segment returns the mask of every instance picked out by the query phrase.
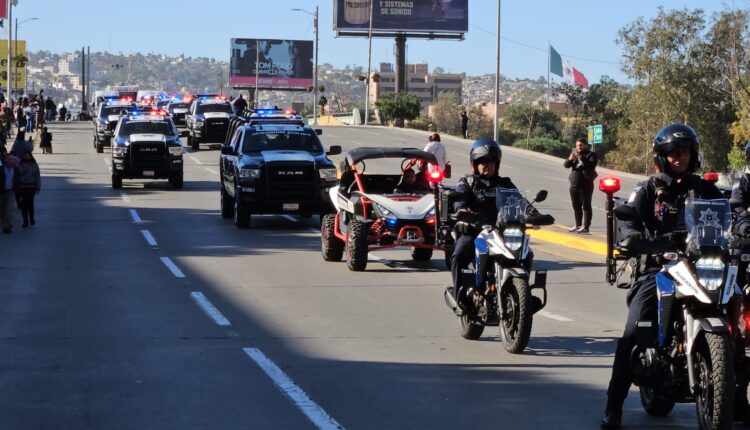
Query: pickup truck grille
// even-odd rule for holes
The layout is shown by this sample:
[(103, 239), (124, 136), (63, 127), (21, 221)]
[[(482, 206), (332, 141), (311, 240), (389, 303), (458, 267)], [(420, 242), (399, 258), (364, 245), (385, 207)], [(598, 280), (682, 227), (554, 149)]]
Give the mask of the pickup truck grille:
[(166, 158), (166, 144), (163, 142), (135, 142), (130, 145), (129, 151), (130, 163), (130, 167), (137, 169), (154, 169), (164, 167)]
[(204, 123), (204, 135), (202, 138), (202, 140), (210, 142), (224, 142), (227, 132), (229, 124), (229, 119), (206, 119)]
[(272, 163), (267, 165), (268, 181), (268, 199), (274, 201), (299, 202), (312, 201), (316, 199), (316, 183), (314, 163)]

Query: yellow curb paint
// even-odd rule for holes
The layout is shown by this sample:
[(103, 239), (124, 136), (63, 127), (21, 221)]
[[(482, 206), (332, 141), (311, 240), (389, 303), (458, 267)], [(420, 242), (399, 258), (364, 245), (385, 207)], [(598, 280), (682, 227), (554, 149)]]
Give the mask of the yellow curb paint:
[(592, 253), (597, 255), (606, 256), (607, 247), (605, 242), (580, 237), (576, 237), (569, 233), (560, 233), (551, 231), (541, 230), (527, 230), (531, 237), (541, 241), (548, 242), (570, 248)]

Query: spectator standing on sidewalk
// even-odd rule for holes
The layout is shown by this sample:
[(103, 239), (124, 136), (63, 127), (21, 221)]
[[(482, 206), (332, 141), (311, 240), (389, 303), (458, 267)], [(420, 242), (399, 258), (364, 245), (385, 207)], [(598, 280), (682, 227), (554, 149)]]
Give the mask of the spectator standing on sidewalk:
[(23, 218), (23, 228), (35, 225), (34, 196), (40, 192), (41, 180), (40, 170), (38, 165), (31, 152), (27, 152), (23, 154), (19, 167), (21, 195), (21, 210)]
[(20, 158), (21, 155), (26, 152), (33, 152), (33, 143), (29, 140), (25, 140), (26, 133), (21, 131), (17, 133), (17, 135), (11, 149), (11, 153), (15, 156)]
[(442, 144), (440, 135), (438, 133), (434, 133), (428, 137), (428, 142), (424, 149), (424, 151), (431, 153), (435, 156), (441, 169), (444, 170), (447, 163), (447, 158), (445, 145)]
[(52, 154), (52, 133), (49, 133), (47, 127), (43, 127), (40, 137), (40, 147), (42, 150), (43, 154)]
[(20, 103), (18, 103), (15, 112), (16, 121), (18, 130), (20, 131), (20, 130), (26, 126), (25, 107)]
[(30, 103), (24, 110), (25, 118), (25, 130), (30, 133), (34, 131), (35, 122), (36, 118), (37, 111), (34, 103)]
[(0, 199), (0, 216), (2, 219), (2, 231), (5, 235), (11, 233), (13, 212), (13, 203), (16, 197), (16, 193), (20, 190), (21, 181), (21, 175), (17, 163), (17, 159), (10, 153), (6, 152), (2, 154), (2, 166), (0, 166)]
[(591, 223), (592, 215), (592, 208), (591, 203), (594, 187), (594, 181), (597, 176), (596, 169), (598, 162), (597, 154), (591, 151), (585, 138), (578, 138), (575, 143), (575, 147), (568, 158), (564, 163), (564, 168), (570, 168), (571, 172), (569, 176), (570, 188), (570, 195), (575, 217), (575, 227), (568, 231), (581, 234), (588, 234)]
[(59, 110), (59, 117), (60, 121), (66, 121), (67, 119), (67, 114), (68, 112), (66, 107), (64, 106), (66, 105), (62, 105), (62, 106)]
[(45, 121), (52, 121), (54, 118), (54, 113), (56, 110), (56, 106), (50, 96), (47, 96), (46, 100), (44, 101), (45, 115)]
[(466, 139), (468, 139), (468, 126), (469, 118), (467, 113), (466, 110), (462, 110), (460, 114), (461, 126), (462, 137)]

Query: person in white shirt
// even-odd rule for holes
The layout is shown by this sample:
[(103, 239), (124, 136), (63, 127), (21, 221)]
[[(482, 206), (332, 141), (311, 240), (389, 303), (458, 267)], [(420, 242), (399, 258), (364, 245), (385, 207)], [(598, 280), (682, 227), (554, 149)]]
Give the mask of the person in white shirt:
[(424, 151), (432, 153), (436, 158), (441, 169), (444, 170), (447, 163), (447, 158), (445, 145), (441, 141), (440, 134), (435, 133), (428, 137), (428, 142), (424, 149)]

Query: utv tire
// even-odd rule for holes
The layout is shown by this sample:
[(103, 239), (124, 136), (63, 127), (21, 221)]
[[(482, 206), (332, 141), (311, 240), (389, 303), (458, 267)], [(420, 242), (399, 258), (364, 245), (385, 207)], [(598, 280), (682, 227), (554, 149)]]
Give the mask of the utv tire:
[(670, 414), (674, 407), (675, 401), (672, 397), (652, 388), (646, 387), (640, 387), (640, 397), (643, 409), (649, 415), (657, 417), (664, 417)]
[(473, 324), (470, 319), (467, 315), (463, 315), (459, 317), (458, 316), (460, 324), (460, 333), (463, 338), (469, 340), (476, 340), (480, 338), (482, 334), (484, 329), (484, 325)]
[(347, 253), (347, 260), (348, 268), (352, 271), (364, 271), (367, 265), (368, 259), (368, 243), (369, 225), (361, 221), (353, 220), (349, 226), (349, 231), (347, 235), (346, 249)]
[(735, 384), (735, 374), (733, 353), (734, 349), (727, 334), (704, 332), (702, 338), (698, 340), (695, 348), (696, 360), (695, 359), (697, 386), (695, 398), (696, 411), (700, 429), (708, 430), (731, 429), (733, 425)]
[(411, 247), (411, 256), (414, 261), (428, 261), (432, 259), (433, 249), (427, 248), (421, 248)]
[(113, 174), (111, 177), (112, 188), (115, 189), (121, 189), (123, 186), (122, 177)]
[(509, 353), (520, 354), (526, 347), (530, 339), (533, 317), (530, 288), (526, 279), (518, 278), (513, 278), (511, 283), (502, 288), (500, 291), (498, 300), (503, 309), (502, 315), (505, 315), (500, 321), (500, 329), (504, 347)]
[(193, 137), (189, 140), (191, 140), (191, 143), (190, 144), (193, 151), (200, 151), (200, 142), (197, 138)]
[(240, 194), (235, 190), (234, 209), (234, 223), (236, 227), (241, 229), (245, 229), (249, 228), (250, 224), (251, 216), (249, 211), (245, 204), (240, 201)]
[(220, 194), (220, 202), (221, 214), (222, 218), (227, 219), (232, 218), (234, 214), (234, 200), (227, 192), (223, 184), (222, 183)]
[(184, 185), (184, 178), (182, 174), (174, 176), (173, 176), (170, 181), (174, 189), (182, 189)]
[(322, 256), (325, 261), (340, 261), (343, 255), (345, 244), (342, 240), (335, 236), (334, 232), (335, 226), (335, 214), (327, 214), (322, 216), (321, 231), (321, 240)]
[(103, 143), (97, 141), (96, 144), (96, 152), (99, 153), (103, 153), (103, 149), (104, 147)]

